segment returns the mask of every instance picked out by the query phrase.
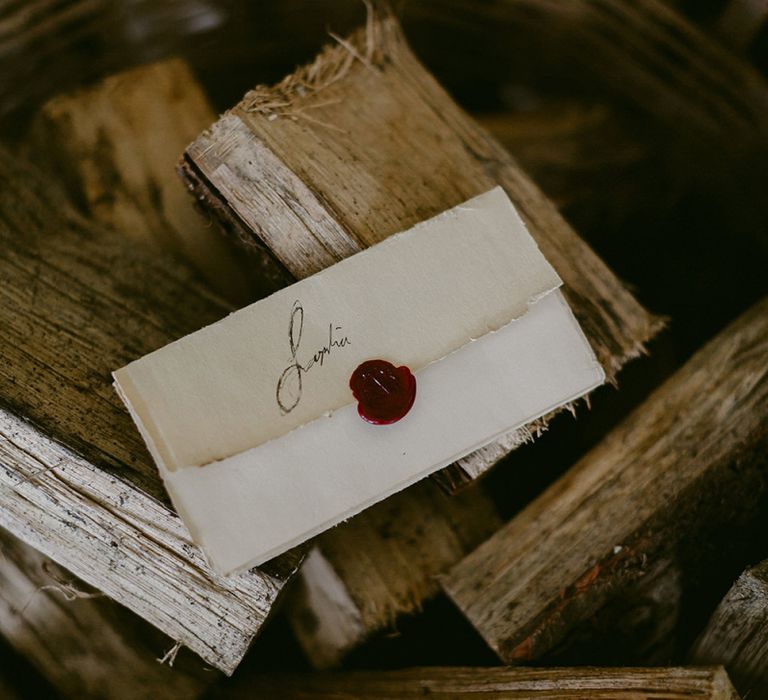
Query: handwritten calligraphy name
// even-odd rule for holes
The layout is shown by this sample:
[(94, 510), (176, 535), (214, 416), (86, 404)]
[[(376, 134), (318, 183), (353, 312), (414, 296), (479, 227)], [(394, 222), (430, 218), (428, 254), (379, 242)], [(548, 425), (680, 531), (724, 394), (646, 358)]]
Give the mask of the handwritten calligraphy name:
[(291, 312), (289, 326), (289, 341), (291, 360), (280, 376), (276, 389), (276, 400), (283, 416), (289, 413), (300, 403), (303, 387), (303, 376), (309, 372), (312, 368), (323, 365), (326, 359), (333, 354), (335, 349), (340, 349), (352, 344), (347, 336), (336, 337), (336, 333), (342, 330), (341, 326), (336, 326), (330, 322), (328, 326), (328, 338), (326, 343), (322, 346), (304, 363), (300, 363), (298, 356), (302, 337), (304, 321), (304, 310), (299, 300), (295, 300)]

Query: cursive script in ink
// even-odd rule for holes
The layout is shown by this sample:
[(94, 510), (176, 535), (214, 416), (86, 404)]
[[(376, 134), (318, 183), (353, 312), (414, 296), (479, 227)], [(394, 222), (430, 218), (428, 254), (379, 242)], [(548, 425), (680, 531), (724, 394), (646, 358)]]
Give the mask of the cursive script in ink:
[(295, 300), (290, 316), (289, 329), (289, 341), (291, 360), (280, 376), (276, 390), (276, 400), (283, 415), (290, 413), (299, 403), (302, 395), (303, 375), (310, 371), (314, 366), (323, 366), (324, 362), (333, 352), (337, 348), (343, 348), (351, 344), (347, 336), (335, 337), (335, 333), (343, 329), (329, 322), (327, 343), (322, 346), (304, 363), (300, 363), (298, 356), (301, 343), (304, 320), (304, 310), (299, 300)]

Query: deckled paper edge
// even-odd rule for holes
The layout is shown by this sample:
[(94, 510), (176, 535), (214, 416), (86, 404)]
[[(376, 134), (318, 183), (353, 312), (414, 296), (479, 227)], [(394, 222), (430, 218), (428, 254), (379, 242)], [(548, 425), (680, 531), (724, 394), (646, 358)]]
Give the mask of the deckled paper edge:
[[(563, 283), (557, 271), (542, 252), (537, 242), (504, 189), (498, 185), (490, 189), (418, 223), (403, 231), (398, 232), (359, 253), (363, 254), (375, 248), (379, 249), (397, 244), (398, 239), (413, 235), (421, 228), (447, 218), (455, 218), (457, 210), (472, 210), (474, 202), (493, 193), (501, 195), (510, 212), (540, 256), (553, 284), (518, 304), (511, 311), (508, 321), (493, 328), (489, 328), (480, 336), (471, 338), (442, 355), (419, 367), (411, 368), (418, 372), (458, 351), (487, 334), (497, 332), (526, 315), (534, 303), (562, 287)], [(181, 337), (112, 372), (113, 384), (119, 396), (125, 405), (157, 464), (170, 472), (193, 468), (203, 468), (208, 465), (227, 460), (251, 449), (283, 437), (318, 419), (329, 416), (355, 402), (351, 393), (346, 403), (323, 410), (319, 415), (285, 432), (238, 452), (234, 452), (224, 457), (199, 464), (184, 464), (176, 465), (163, 445), (152, 437), (152, 432), (139, 417), (144, 403), (139, 393), (133, 387), (128, 369), (134, 364), (181, 340)], [(356, 254), (335, 263), (342, 266), (352, 260)], [(226, 316), (208, 326), (226, 321)], [(155, 431), (162, 435), (160, 428), (156, 426)], [(144, 413), (148, 415), (149, 411), (144, 407)]]
[[(291, 549), (346, 521), (370, 507), (403, 490), (433, 473), (453, 463), (458, 459), (493, 442), (503, 436), (537, 420), (557, 409), (587, 395), (605, 383), (605, 370), (597, 358), (570, 306), (562, 293), (555, 289), (560, 302), (565, 309), (572, 325), (581, 337), (597, 372), (597, 380), (587, 388), (563, 400), (544, 409), (524, 422), (501, 431), (483, 443), (475, 445), (459, 456), (455, 455), (441, 463), (429, 467), (406, 479), (380, 494), (313, 528), (309, 531), (269, 550), (266, 554), (249, 559), (246, 563), (230, 569), (223, 568), (209, 553), (201, 536), (186, 514), (177, 508), (193, 538), (199, 545), (214, 572), (219, 576), (228, 577), (258, 566)], [(166, 479), (166, 470), (161, 467), (160, 472), (175, 508), (179, 500), (174, 491), (170, 478)], [(333, 412), (328, 412), (280, 437), (283, 438), (314, 423), (329, 419)], [(228, 460), (258, 448), (266, 442), (227, 458)], [(488, 333), (494, 333), (513, 324), (519, 317), (502, 327)], [(471, 343), (466, 343), (454, 352), (467, 347)], [(545, 298), (549, 294), (542, 294), (539, 299)]]

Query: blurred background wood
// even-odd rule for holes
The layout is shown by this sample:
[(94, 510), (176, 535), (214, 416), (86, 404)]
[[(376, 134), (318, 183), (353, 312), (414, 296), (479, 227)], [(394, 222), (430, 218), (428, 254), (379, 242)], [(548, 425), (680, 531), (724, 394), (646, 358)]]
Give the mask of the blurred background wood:
[(245, 261), (237, 257), (231, 244), (199, 213), (194, 211), (193, 203), (175, 173), (175, 166), (187, 143), (215, 120), (215, 114), (197, 81), (183, 61), (175, 59), (149, 65), (114, 75), (94, 86), (72, 94), (57, 96), (43, 106), (31, 131), (31, 151), (37, 159), (48, 159), (73, 198), (93, 220), (123, 233), (139, 248), (147, 251), (164, 250), (186, 259), (202, 274), (210, 286), (236, 306), (244, 305), (255, 296), (250, 288)]
[(690, 0), (665, 0), (668, 4), (687, 16), (695, 23), (711, 33), (726, 45), (736, 50), (761, 57), (760, 49), (766, 48), (759, 45), (761, 36), (766, 34), (764, 30), (768, 16), (768, 5), (762, 0), (720, 0), (716, 2), (703, 3)]
[[(671, 157), (679, 160), (676, 168), (690, 187), (711, 189), (728, 206), (733, 223), (751, 232), (766, 255), (768, 243), (758, 232), (768, 227), (768, 202), (763, 195), (763, 184), (768, 178), (768, 87), (764, 78), (752, 65), (660, 0), (626, 0), (598, 5), (588, 0), (566, 3), (525, 0), (494, 0), (480, 4), (462, 0), (446, 3), (433, 0), (414, 0), (403, 5), (404, 24), (426, 63), (444, 78), (449, 89), (472, 92), (465, 86), (475, 80), (477, 88), (504, 85), (509, 100), (520, 106), (551, 93), (610, 95), (612, 100), (628, 106), (673, 139)], [(440, 41), (421, 44), (421, 37), (438, 30)], [(456, 45), (465, 47), (459, 54)]]
[(568, 634), (611, 600), (624, 595), (628, 583), (644, 576), (657, 562), (671, 556), (690, 569), (715, 549), (717, 566), (726, 570), (733, 555), (748, 555), (737, 546), (735, 532), (749, 523), (757, 533), (768, 524), (768, 363), (768, 297), (711, 341), (587, 455), (527, 508), (449, 572), (441, 585), (504, 662), (517, 663), (538, 659), (564, 642)]
[[(173, 667), (157, 662), (167, 649), (174, 647), (174, 640), (155, 632), (148, 624), (74, 577), (45, 556), (4, 531), (0, 531), (0, 631), (5, 639), (40, 671), (62, 697), (119, 700), (199, 698), (220, 676), (212, 669), (205, 669), (201, 661), (183, 652), (173, 660)], [(8, 697), (0, 687), (0, 696)]]
[(768, 5), (762, 0), (730, 0), (718, 18), (714, 26), (715, 32), (726, 44), (739, 51), (748, 52), (766, 26), (766, 21), (768, 17)]
[[(679, 192), (669, 188), (670, 165), (664, 161), (662, 144), (652, 143), (645, 131), (648, 127), (640, 120), (628, 118), (626, 112), (606, 105), (571, 99), (546, 102), (535, 105), (524, 111), (508, 110), (479, 115), (478, 122), (493, 135), (552, 200), (577, 231), (592, 231), (598, 228), (619, 227), (641, 211), (653, 207), (667, 209)], [(660, 170), (667, 177), (660, 177)]]
[(725, 665), (735, 685), (743, 696), (758, 698), (768, 696), (768, 559), (743, 573), (728, 592), (713, 614), (706, 627), (692, 649), (690, 656), (691, 662), (698, 664), (716, 663)]
[(540, 698), (544, 700), (651, 700), (662, 697), (668, 700), (684, 700), (698, 698), (705, 700), (739, 700), (723, 667), (693, 668), (617, 668), (613, 669), (561, 668), (554, 669), (472, 668), (444, 668), (418, 668), (390, 671), (356, 672), (304, 675), (299, 674), (267, 675), (255, 679), (249, 688), (214, 694), (215, 698), (231, 698), (262, 697), (283, 698), (287, 700), (373, 700), (422, 698), (427, 696), (436, 700), (468, 700), (479, 698), (506, 700)]
[[(705, 139), (726, 135), (729, 142), (721, 147), (741, 151), (749, 146), (765, 148), (768, 131), (768, 89), (759, 73), (659, 0), (620, 0), (604, 5), (582, 0), (565, 4), (532, 0), (493, 0), (478, 5), (468, 0), (445, 3), (434, 0), (415, 0), (405, 5), (406, 18), (418, 23), (429, 22), (442, 30), (442, 48), (447, 49), (461, 32), (465, 44), (473, 45), (472, 61), (483, 62), (486, 70), (508, 78), (515, 54), (526, 51), (543, 63), (535, 70), (548, 73), (568, 71), (582, 81), (592, 81), (631, 102), (638, 110), (662, 121), (683, 136)], [(453, 53), (455, 64), (466, 60), (461, 54)], [(525, 43), (505, 40), (511, 34)]]

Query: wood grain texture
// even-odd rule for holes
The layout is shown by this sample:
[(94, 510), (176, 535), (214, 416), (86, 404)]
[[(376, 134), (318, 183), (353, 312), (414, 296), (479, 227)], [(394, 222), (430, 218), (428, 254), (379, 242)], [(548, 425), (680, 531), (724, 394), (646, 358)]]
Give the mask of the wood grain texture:
[(0, 634), (41, 673), (62, 698), (101, 698), (108, 700), (192, 699), (200, 697), (221, 675), (205, 669), (199, 659), (177, 657), (172, 668), (156, 660), (175, 644), (125, 609), (84, 584), (40, 553), (4, 531), (0, 533)]
[[(303, 278), (500, 183), (517, 206), (542, 250), (565, 282), (566, 294), (610, 380), (628, 359), (639, 354), (661, 324), (641, 307), (602, 262), (564, 221), (551, 202), (538, 190), (502, 147), (460, 110), (411, 53), (394, 18), (371, 14), (366, 28), (324, 50), (312, 64), (301, 68), (274, 87), (257, 87), (187, 148), (182, 172), (194, 192), (213, 207), (251, 248), (262, 250), (294, 278)], [(458, 462), (445, 476), (448, 483), (464, 483), (482, 473), (545, 423), (546, 419)]]
[(718, 335), (560, 479), (492, 537), (462, 561), (442, 581), (443, 588), (501, 658), (511, 663), (537, 658), (557, 645), (573, 627), (583, 622), (666, 557), (682, 562), (700, 543), (736, 527), (764, 511), (768, 482), (766, 467), (768, 448), (768, 299), (764, 299)]
[(706, 627), (692, 648), (690, 656), (693, 663), (721, 663), (727, 668), (735, 686), (744, 697), (755, 698), (768, 697), (768, 559), (743, 573), (731, 588), (713, 614)]
[(176, 514), (170, 509), (160, 478), (138, 434), (111, 386), (110, 371), (226, 314), (229, 308), (199, 286), (187, 268), (162, 256), (141, 254), (124, 236), (91, 225), (74, 212), (56, 183), (0, 150), (0, 315), (2, 364), (0, 368), (0, 525), (133, 611), (225, 672), (233, 671), (265, 619), (285, 581), (299, 561), (290, 553), (273, 575), (257, 570), (223, 581), (216, 579)]
[(495, 531), (501, 523), (489, 498), (476, 485), (450, 498), (427, 481), (422, 481), (407, 490), (373, 506), (350, 521), (326, 532), (315, 541), (315, 547), (301, 568), (298, 580), (286, 598), (285, 609), (294, 632), (310, 662), (317, 668), (327, 668), (338, 664), (346, 653), (360, 644), (370, 635), (393, 624), (398, 615), (417, 612), (425, 600), (438, 592), (437, 577)]
[(215, 114), (186, 63), (177, 58), (115, 74), (92, 87), (54, 98), (44, 105), (37, 117), (31, 133), (32, 150), (38, 159), (51, 161), (51, 167), (63, 180), (74, 200), (81, 203), (90, 218), (127, 235), (140, 249), (165, 250), (189, 260), (213, 288), (234, 304), (243, 306), (252, 298), (242, 253), (237, 256), (233, 247), (193, 206), (175, 172), (175, 165), (189, 140), (215, 120)]
[(490, 668), (417, 668), (389, 671), (353, 671), (328, 674), (267, 675), (253, 678), (241, 690), (214, 695), (221, 698), (271, 697), (289, 700), (388, 700), (430, 697), (436, 700), (470, 700), (475, 698), (507, 700), (663, 700), (738, 700), (738, 695), (734, 690), (723, 667), (695, 668), (576, 668), (530, 669), (496, 667)]

